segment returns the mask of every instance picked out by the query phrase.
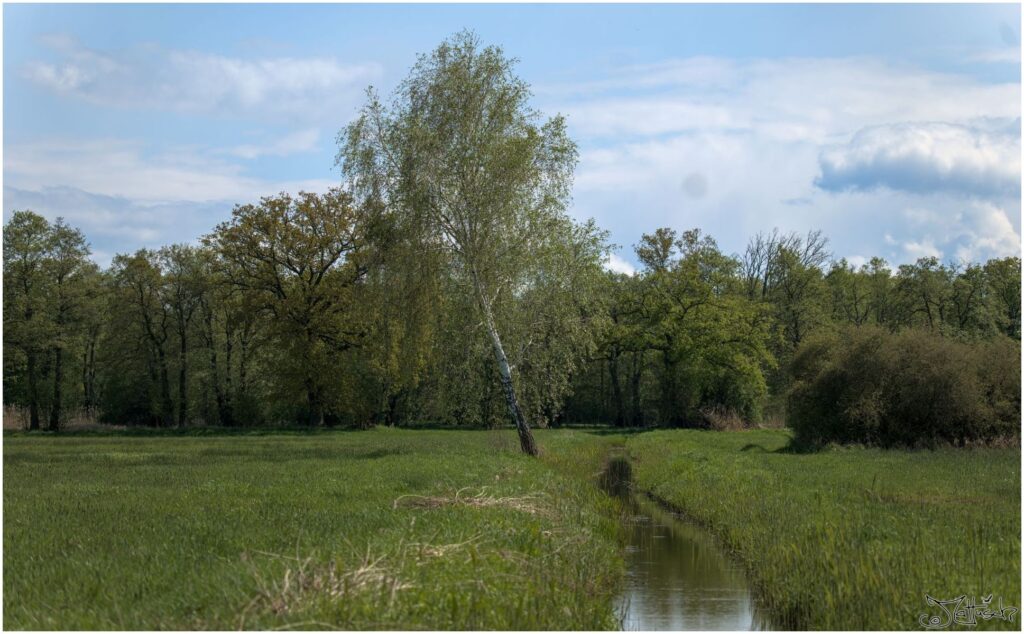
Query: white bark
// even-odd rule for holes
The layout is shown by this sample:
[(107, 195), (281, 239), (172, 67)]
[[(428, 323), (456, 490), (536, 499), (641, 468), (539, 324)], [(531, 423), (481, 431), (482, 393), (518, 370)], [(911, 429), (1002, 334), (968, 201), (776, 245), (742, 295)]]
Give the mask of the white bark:
[(474, 275), (474, 282), (485, 324), (492, 343), (493, 350), (498, 367), (501, 384), (509, 411), (516, 426), (523, 452), (533, 456), (538, 456), (538, 450), (530, 428), (518, 403), (512, 378), (511, 371), (494, 319), (490, 303), (479, 279)]

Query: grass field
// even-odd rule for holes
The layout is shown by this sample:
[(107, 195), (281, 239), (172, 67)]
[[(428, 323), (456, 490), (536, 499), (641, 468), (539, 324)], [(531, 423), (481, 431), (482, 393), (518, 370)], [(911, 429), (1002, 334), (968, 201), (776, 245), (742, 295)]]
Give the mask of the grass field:
[[(747, 565), (776, 626), (809, 629), (919, 629), (918, 616), (925, 612), (938, 616), (941, 610), (926, 605), (925, 592), (941, 600), (964, 595), (1002, 597), (1006, 605), (1020, 607), (1020, 449), (947, 450), (910, 452), (851, 448), (808, 454), (787, 453), (788, 433), (781, 431), (718, 433), (691, 431), (664, 431), (635, 435), (627, 443), (637, 485), (711, 528)], [(1012, 624), (993, 620), (979, 622), (978, 628), (1020, 629), (1019, 613)]]
[[(804, 455), (782, 451), (790, 437), (782, 431), (735, 432), (659, 431), (625, 436), (576, 430), (540, 431), (541, 461), (521, 456), (513, 432), (376, 430), (359, 432), (174, 435), (5, 435), (4, 440), (4, 626), (8, 629), (379, 628), (402, 629), (616, 629), (612, 602), (622, 570), (616, 503), (593, 486), (612, 447), (626, 446), (636, 485), (709, 527), (746, 564), (774, 626), (810, 629), (917, 629), (927, 593), (940, 599), (995, 594), (1009, 605), (1020, 606), (1020, 449), (953, 450), (916, 452), (846, 449)], [(990, 620), (978, 628), (1010, 625)]]
[[(617, 627), (611, 601), (622, 566), (609, 500), (581, 476), (600, 465), (594, 437), (574, 433), (541, 437), (554, 461), (541, 462), (519, 455), (513, 432), (375, 430), (370, 432), (200, 437), (49, 437), (10, 435), (4, 438), (4, 628), (10, 629), (377, 628), (400, 629), (597, 629)], [(558, 463), (557, 456), (582, 456)]]

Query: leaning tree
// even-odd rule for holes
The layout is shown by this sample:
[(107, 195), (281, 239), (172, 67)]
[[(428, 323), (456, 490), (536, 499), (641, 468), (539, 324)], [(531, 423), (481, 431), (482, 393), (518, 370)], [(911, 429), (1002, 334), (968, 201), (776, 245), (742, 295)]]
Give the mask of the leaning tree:
[(493, 350), (502, 389), (524, 452), (536, 456), (537, 448), (516, 392), (514, 371), (504, 346), (499, 309), (522, 292), (522, 271), (531, 265), (535, 251), (568, 222), (565, 211), (570, 196), (572, 176), (577, 159), (576, 145), (566, 135), (564, 119), (559, 116), (546, 120), (529, 106), (530, 93), (527, 85), (512, 72), (515, 60), (507, 58), (498, 47), (482, 47), (475, 35), (464, 31), (438, 46), (430, 55), (421, 56), (388, 105), (382, 103), (371, 88), (362, 114), (339, 135), (339, 161), (353, 194), (366, 203), (376, 204), (399, 231), (420, 236), (415, 242), (448, 255), (449, 273), (462, 279), (467, 293), (471, 293)]

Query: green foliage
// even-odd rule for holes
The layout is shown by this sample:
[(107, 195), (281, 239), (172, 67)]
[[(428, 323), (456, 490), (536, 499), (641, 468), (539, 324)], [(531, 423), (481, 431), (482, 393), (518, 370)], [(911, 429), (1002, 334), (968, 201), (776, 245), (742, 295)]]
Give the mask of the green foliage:
[(99, 280), (98, 267), (88, 260), (90, 250), (82, 233), (59, 218), (52, 224), (30, 211), (16, 211), (4, 229), (4, 337), (14, 354), (4, 354), (4, 378), (6, 399), (28, 405), (31, 429), (39, 428), (43, 407), (49, 410), (48, 429), (59, 430), (71, 406), (92, 405), (89, 376), (94, 370), (87, 352), (97, 336), (97, 297)]
[[(1020, 449), (906, 451), (854, 448), (807, 454), (786, 452), (790, 435), (779, 431), (749, 431), (717, 434), (685, 430), (644, 433), (628, 438), (635, 484), (716, 533), (746, 566), (773, 626), (780, 629), (835, 630), (920, 630), (919, 615), (935, 609), (926, 603), (925, 594), (949, 599), (963, 595), (1001, 597), (1005, 606), (1020, 606)], [(1019, 629), (1019, 622), (979, 621), (979, 627)]]
[[(645, 236), (635, 250), (646, 268), (636, 279), (616, 275), (605, 279), (606, 293), (612, 296), (606, 319), (609, 323), (603, 346), (602, 364), (607, 367), (613, 400), (599, 416), (625, 424), (628, 397), (634, 401), (630, 418), (635, 424), (643, 421), (673, 424), (706, 425), (709, 410), (724, 409), (750, 420), (758, 420), (767, 391), (763, 370), (775, 364), (768, 347), (769, 335), (765, 309), (742, 295), (737, 275), (738, 261), (723, 254), (713, 239), (694, 229), (679, 236), (671, 229), (663, 228)], [(626, 389), (626, 353), (642, 356), (642, 363), (651, 367), (656, 383), (643, 394), (639, 367), (634, 367)], [(649, 412), (643, 401), (653, 406)]]
[(354, 309), (356, 287), (367, 273), (361, 210), (354, 207), (350, 195), (339, 189), (333, 189), (323, 195), (301, 193), (294, 199), (286, 194), (262, 199), (258, 205), (241, 205), (235, 208), (231, 221), (220, 224), (206, 242), (225, 262), (223, 273), (228, 283), (249, 297), (251, 307), (267, 314), (271, 335), (284, 353), (278, 356), (281, 384), (279, 394), (287, 401), (292, 393), (305, 396), (306, 420), (312, 425), (324, 423), (324, 405), (337, 402), (336, 385), (326, 380), (334, 357), (353, 347), (364, 334)]
[(583, 477), (590, 463), (571, 460), (577, 449), (589, 447), (589, 436), (541, 437), (559, 469), (518, 454), (512, 432), (375, 430), (353, 433), (138, 437), (72, 437), (60, 439), (10, 435), (4, 439), (4, 625), (6, 629), (267, 629), (600, 630), (617, 628), (612, 602), (622, 566), (609, 499)]
[(1020, 435), (1020, 344), (1007, 339), (978, 343), (965, 343), (913, 328), (893, 334), (876, 326), (842, 328), (838, 333), (812, 337), (797, 351), (792, 367), (794, 381), (788, 396), (789, 423), (801, 444), (817, 446), (830, 442), (882, 445), (912, 445), (945, 442), (959, 443)]
[(986, 296), (989, 300), (995, 323), (1006, 335), (1019, 341), (1021, 337), (1021, 261), (1020, 257), (1008, 257), (1006, 258), (989, 260), (984, 266), (984, 274), (989, 286)]

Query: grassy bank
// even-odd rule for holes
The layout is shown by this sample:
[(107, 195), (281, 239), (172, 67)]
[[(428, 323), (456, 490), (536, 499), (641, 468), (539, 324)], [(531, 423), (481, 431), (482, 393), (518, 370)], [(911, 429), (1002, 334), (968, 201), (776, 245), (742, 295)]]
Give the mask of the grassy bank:
[(4, 438), (4, 627), (8, 629), (218, 629), (282, 627), (364, 629), (599, 629), (616, 627), (611, 598), (621, 569), (615, 523), (606, 512), (607, 499), (580, 475), (599, 468), (600, 443), (583, 433), (541, 434), (544, 462), (520, 456), (513, 432), (480, 432), (375, 430), (370, 432), (189, 437), (45, 437), (14, 434)]
[[(692, 431), (663, 431), (638, 435), (627, 440), (637, 485), (710, 527), (747, 564), (776, 626), (809, 629), (919, 629), (918, 616), (925, 612), (939, 616), (939, 609), (926, 605), (925, 593), (943, 600), (963, 595), (1002, 597), (1006, 605), (1020, 606), (1020, 449), (987, 449), (906, 452), (851, 448), (810, 454), (785, 453), (789, 434), (779, 431), (720, 433)], [(1013, 624), (982, 620), (977, 628), (1020, 629), (1019, 613)]]

